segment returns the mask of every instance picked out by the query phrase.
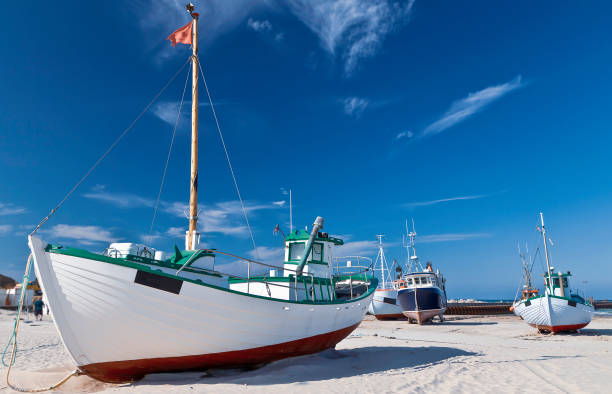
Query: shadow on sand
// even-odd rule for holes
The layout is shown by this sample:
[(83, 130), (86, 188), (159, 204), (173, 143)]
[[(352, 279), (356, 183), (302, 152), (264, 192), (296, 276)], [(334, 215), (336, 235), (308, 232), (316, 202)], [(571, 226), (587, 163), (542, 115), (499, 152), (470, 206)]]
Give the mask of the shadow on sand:
[(612, 329), (598, 329), (584, 328), (580, 330), (578, 335), (597, 336), (612, 336)]
[(440, 324), (443, 324), (441, 325), (458, 326), (470, 326), (489, 325), (496, 325), (499, 323), (497, 322), (490, 322), (470, 321), (457, 321), (447, 320)]
[(206, 372), (189, 372), (181, 373), (148, 375), (142, 380), (134, 384), (135, 386), (169, 384), (186, 384), (205, 383), (214, 384), (225, 383), (255, 385), (278, 384), (335, 379), (396, 369), (407, 368), (423, 369), (455, 357), (464, 356), (475, 356), (479, 354), (449, 347), (399, 347), (366, 347), (343, 350), (327, 350), (318, 354), (282, 360), (264, 366), (255, 370), (210, 370)]

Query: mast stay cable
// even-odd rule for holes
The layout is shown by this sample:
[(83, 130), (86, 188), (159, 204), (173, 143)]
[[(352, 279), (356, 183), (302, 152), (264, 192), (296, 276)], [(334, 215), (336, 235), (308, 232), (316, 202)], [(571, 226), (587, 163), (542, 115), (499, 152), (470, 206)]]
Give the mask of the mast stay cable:
[(189, 78), (191, 70), (188, 68), (185, 84), (180, 103), (178, 109), (177, 117), (175, 123), (171, 140), (165, 165), (157, 198), (155, 203), (153, 216), (150, 227), (149, 231), (149, 235), (151, 235), (156, 217), (163, 189), (171, 155), (175, 139), (178, 124), (180, 120), (180, 116), (186, 90), (187, 85)]
[(108, 155), (133, 127), (135, 124), (148, 110), (157, 100), (161, 95), (169, 86), (189, 62), (190, 58), (188, 59), (153, 98), (130, 124), (119, 136), (113, 143), (100, 157), (78, 182), (73, 187), (48, 215), (44, 218), (41, 221), (29, 235), (35, 234), (56, 212), (63, 204), (77, 189), (93, 171)]
[(239, 189), (234, 171), (231, 162), (218, 119), (216, 113), (213, 102), (200, 62), (197, 62), (204, 84), (205, 88), (210, 104), (212, 112), (221, 141), (229, 167), (237, 193), (242, 209), (244, 218), (249, 232), (253, 247), (254, 252), (257, 258), (259, 259), (258, 249), (257, 249), (253, 234), (248, 218), (246, 209)]

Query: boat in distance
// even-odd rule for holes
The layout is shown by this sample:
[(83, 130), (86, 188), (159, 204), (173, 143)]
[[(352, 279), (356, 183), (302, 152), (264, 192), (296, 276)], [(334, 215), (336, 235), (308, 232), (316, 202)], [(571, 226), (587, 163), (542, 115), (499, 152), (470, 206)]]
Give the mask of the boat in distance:
[(444, 321), (443, 315), (447, 307), (447, 300), (445, 284), (446, 280), (438, 271), (434, 273), (432, 265), (429, 261), (424, 270), (415, 251), (414, 241), (416, 234), (413, 222), (413, 231), (408, 233), (409, 247), (412, 248), (412, 254), (409, 253), (409, 260), (408, 271), (402, 278), (402, 282), (398, 291), (398, 300), (400, 304), (403, 315), (407, 317), (410, 322), (416, 321), (418, 325), (431, 320), (437, 316), (441, 322)]
[[(399, 281), (394, 279), (391, 275), (393, 271), (393, 265), (390, 271), (387, 265), (387, 261), (384, 253), (382, 239), (383, 235), (377, 235), (379, 242), (379, 251), (374, 266), (374, 272), (379, 271), (380, 275), (379, 288), (377, 288), (371, 303), (368, 308), (369, 313), (379, 320), (388, 320), (404, 318), (401, 308), (398, 301), (398, 293)], [(397, 267), (397, 271), (401, 273), (401, 268), (398, 264), (393, 264)]]
[[(547, 241), (547, 234), (542, 213), (540, 213), (541, 228), (538, 228), (542, 235), (547, 268), (547, 272), (544, 275), (546, 289), (543, 295), (536, 292), (527, 293), (522, 299), (514, 302), (512, 306), (513, 312), (519, 316), (527, 323), (542, 333), (555, 333), (567, 331), (577, 331), (590, 323), (595, 308), (586, 299), (570, 289), (569, 284), (570, 272), (556, 272), (550, 264)], [(526, 286), (530, 288), (530, 282)]]

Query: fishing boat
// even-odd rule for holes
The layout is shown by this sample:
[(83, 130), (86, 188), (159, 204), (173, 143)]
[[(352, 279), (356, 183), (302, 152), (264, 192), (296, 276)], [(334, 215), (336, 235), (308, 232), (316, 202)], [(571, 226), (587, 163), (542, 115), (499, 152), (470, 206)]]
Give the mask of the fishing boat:
[[(528, 264), (526, 254), (521, 253), (521, 249), (519, 245), (518, 249), (519, 255), (522, 259), (523, 277), (524, 285), (521, 281), (522, 288), (520, 300), (526, 300), (535, 296), (539, 293), (539, 289), (535, 288), (532, 284), (531, 273), (531, 269)], [(520, 317), (519, 313), (514, 309), (514, 305), (517, 301), (518, 292), (517, 288), (517, 293), (513, 302), (513, 305), (509, 308), (511, 312)], [(528, 253), (528, 249), (526, 247), (526, 253)]]
[(402, 278), (403, 282), (398, 292), (398, 298), (403, 315), (407, 317), (410, 323), (415, 321), (419, 324), (429, 321), (437, 316), (440, 322), (444, 321), (443, 315), (446, 310), (447, 304), (447, 299), (445, 286), (446, 280), (438, 271), (434, 273), (432, 264), (428, 262), (424, 270), (415, 251), (415, 241), (416, 233), (413, 222), (413, 232), (408, 232), (409, 247), (412, 251), (409, 260), (408, 272)]
[(570, 290), (569, 284), (570, 272), (556, 272), (550, 264), (550, 259), (548, 248), (547, 234), (542, 213), (540, 213), (541, 228), (537, 228), (542, 233), (547, 270), (544, 274), (545, 288), (544, 294), (529, 294), (513, 304), (513, 311), (531, 326), (537, 328), (540, 333), (556, 333), (566, 331), (577, 331), (590, 323), (594, 309), (593, 305), (575, 291)]
[[(105, 382), (127, 382), (137, 380), (150, 373), (256, 366), (284, 358), (314, 353), (333, 347), (359, 325), (374, 295), (378, 282), (367, 270), (337, 276), (333, 269), (334, 248), (342, 245), (343, 241), (322, 231), (324, 222), (323, 217), (317, 217), (310, 231), (294, 229), (284, 240), (284, 260), (281, 267), (267, 264), (216, 249), (202, 248), (197, 228), (198, 120), (198, 75), (206, 83), (199, 64), (197, 41), (198, 15), (190, 3), (187, 8), (191, 18), (189, 24), (173, 33), (173, 42), (192, 44), (192, 128), (189, 226), (185, 238), (185, 251), (175, 246), (173, 255), (167, 259), (151, 247), (139, 244), (113, 243), (101, 254), (44, 241), (36, 233), (65, 199), (41, 222), (28, 238), (31, 256), (26, 267), (26, 277), (32, 260), (36, 274), (55, 320), (55, 325), (68, 352), (81, 373)], [(247, 276), (234, 275), (220, 271), (214, 261), (222, 255), (244, 263), (247, 269)], [(365, 284), (364, 291), (339, 298), (336, 285), (354, 276)], [(257, 265), (270, 270), (266, 275), (253, 276), (251, 267)], [(215, 120), (213, 101), (206, 89)]]
[(379, 242), (379, 250), (374, 265), (374, 270), (379, 272), (380, 282), (379, 280), (380, 287), (376, 289), (373, 300), (368, 308), (368, 312), (379, 320), (383, 320), (403, 318), (404, 316), (398, 301), (398, 291), (400, 284), (399, 278), (393, 278), (391, 275), (393, 271), (393, 266), (395, 266), (397, 271), (401, 276), (402, 268), (395, 262), (390, 271), (388, 267), (386, 258), (384, 252), (382, 240), (383, 235), (377, 235)]

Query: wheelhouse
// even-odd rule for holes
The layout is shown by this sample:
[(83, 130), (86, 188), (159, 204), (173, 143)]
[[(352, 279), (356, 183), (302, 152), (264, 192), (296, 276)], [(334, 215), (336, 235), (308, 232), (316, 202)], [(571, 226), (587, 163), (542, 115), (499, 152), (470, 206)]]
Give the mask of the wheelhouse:
[(434, 287), (432, 286), (440, 287), (438, 279), (434, 273), (427, 273), (423, 272), (421, 273), (414, 273), (406, 274), (403, 279), (404, 283), (403, 284), (404, 287)]

